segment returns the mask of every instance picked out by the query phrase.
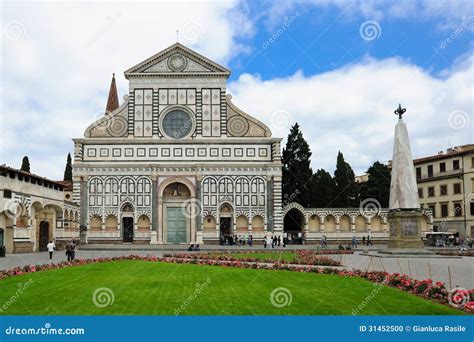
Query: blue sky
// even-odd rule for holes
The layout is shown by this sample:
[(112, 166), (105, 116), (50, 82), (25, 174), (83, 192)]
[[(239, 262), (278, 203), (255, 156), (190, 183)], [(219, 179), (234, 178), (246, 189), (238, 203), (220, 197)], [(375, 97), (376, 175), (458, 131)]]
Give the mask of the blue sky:
[[(371, 20), (371, 16), (353, 15), (357, 4), (347, 1), (347, 7), (342, 9), (337, 6), (315, 6), (308, 1), (303, 2), (294, 2), (281, 18), (271, 20), (262, 13), (269, 13), (268, 2), (249, 2), (249, 12), (252, 17), (259, 12), (261, 17), (256, 22), (259, 28), (251, 39), (252, 53), (239, 55), (230, 62), (230, 67), (234, 72), (233, 79), (243, 72), (260, 74), (265, 79), (290, 75), (301, 69), (306, 76), (336, 69), (350, 63), (357, 62), (367, 55), (380, 59), (399, 57), (419, 66), (436, 76), (445, 69), (449, 69), (458, 56), (472, 52), (472, 35), (473, 23), (469, 16), (474, 14), (474, 5), (465, 5), (466, 10), (471, 10), (460, 17), (458, 24), (450, 17), (437, 16), (425, 17), (421, 14), (419, 19), (401, 16), (387, 16), (376, 20), (380, 28), (378, 38), (370, 41), (361, 40), (359, 30), (363, 19)], [(462, 25), (463, 19), (468, 25), (467, 32), (460, 34), (449, 44), (449, 48), (441, 49), (441, 44), (456, 27)], [(273, 43), (268, 44), (268, 40), (278, 29), (284, 26), (285, 21), (290, 23)], [(243, 43), (249, 44), (244, 38)]]
[(101, 2), (94, 4), (63, 2), (2, 2), (2, 92), (0, 96), (2, 135), (0, 139), (1, 162), (19, 168), (23, 154), (29, 155), (33, 172), (53, 178), (61, 178), (67, 153), (72, 151), (72, 137), (81, 137), (86, 127), (103, 114), (111, 73), (116, 72), (120, 98), (126, 93), (128, 85), (121, 72), (177, 41), (175, 31), (179, 29), (180, 42), (233, 70), (228, 86), (236, 104), (271, 127), (274, 136), (285, 138), (292, 124), (299, 122), (313, 152), (312, 167), (333, 171), (338, 150), (342, 151), (357, 173), (362, 173), (376, 160), (390, 160), (394, 120), (393, 111), (400, 101), (408, 109), (406, 120), (410, 131), (414, 157), (421, 157), (453, 146), (474, 142), (473, 59), (474, 6), (468, 1), (356, 1), (256, 1)]

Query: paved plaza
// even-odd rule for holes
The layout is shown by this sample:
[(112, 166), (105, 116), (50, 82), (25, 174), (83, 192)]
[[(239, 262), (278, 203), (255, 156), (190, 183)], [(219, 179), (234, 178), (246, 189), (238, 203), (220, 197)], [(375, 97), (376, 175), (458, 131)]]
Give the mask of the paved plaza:
[[(435, 281), (443, 281), (449, 289), (458, 286), (466, 288), (474, 288), (474, 257), (442, 257), (438, 256), (428, 257), (379, 258), (363, 255), (362, 248), (353, 254), (339, 255), (328, 256), (341, 262), (347, 269), (352, 269), (386, 271), (390, 273), (405, 273), (419, 280), (431, 278)], [(76, 258), (87, 258), (110, 257), (126, 255), (155, 256), (160, 257), (164, 254), (173, 252), (190, 253), (186, 251), (187, 246), (181, 245), (164, 245), (159, 247), (147, 248), (131, 245), (128, 251), (112, 246), (102, 250), (94, 250), (94, 246), (87, 246), (87, 249), (77, 249)], [(66, 260), (65, 251), (56, 251), (51, 262), (47, 252), (8, 255), (4, 258), (0, 258), (0, 270), (8, 269), (19, 266), (42, 264), (52, 262), (56, 263)], [(210, 251), (276, 251), (289, 251), (297, 249), (314, 249), (314, 246), (290, 246), (286, 248), (264, 249), (259, 246), (253, 247), (219, 246), (206, 246), (203, 252)]]

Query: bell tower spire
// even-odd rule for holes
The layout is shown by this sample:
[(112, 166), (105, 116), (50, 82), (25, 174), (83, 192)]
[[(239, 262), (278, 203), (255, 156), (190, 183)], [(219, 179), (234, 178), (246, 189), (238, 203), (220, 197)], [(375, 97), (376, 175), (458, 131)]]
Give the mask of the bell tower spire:
[(110, 113), (119, 107), (119, 103), (117, 90), (115, 78), (115, 73), (113, 73), (113, 74), (109, 90), (108, 98), (106, 106), (106, 114)]

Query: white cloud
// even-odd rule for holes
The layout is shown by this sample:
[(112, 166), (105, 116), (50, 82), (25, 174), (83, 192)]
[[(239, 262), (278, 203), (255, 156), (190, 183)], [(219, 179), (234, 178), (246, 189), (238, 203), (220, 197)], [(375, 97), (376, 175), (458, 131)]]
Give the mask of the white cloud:
[(85, 128), (104, 111), (111, 74), (116, 72), (120, 99), (128, 90), (128, 83), (123, 76), (123, 71), (172, 44), (176, 41), (176, 30), (180, 31), (180, 42), (225, 65), (235, 52), (245, 50), (245, 46), (235, 44), (237, 38), (250, 36), (253, 31), (252, 23), (247, 19), (248, 13), (243, 6), (235, 1), (217, 1), (211, 2), (193, 1), (171, 2), (98, 2), (94, 3), (50, 2), (16, 2), (2, 3), (2, 71), (1, 96), (0, 101), (2, 112), (0, 124), (2, 131), (0, 138), (1, 162), (19, 168), (23, 155), (29, 155), (33, 172), (54, 178), (61, 178), (67, 153), (72, 151), (72, 137), (81, 137)]
[(316, 8), (321, 11), (333, 8), (337, 9), (342, 13), (338, 20), (360, 20), (360, 18), (371, 20), (381, 21), (387, 19), (402, 19), (410, 21), (424, 21), (428, 19), (437, 19), (441, 28), (447, 28), (451, 29), (456, 27), (461, 23), (463, 19), (474, 14), (474, 7), (471, 0), (459, 0), (455, 1), (445, 0), (399, 0), (395, 1), (391, 0), (290, 0), (285, 2), (283, 6), (280, 2), (275, 2), (266, 11), (265, 22), (267, 26), (271, 30), (281, 22), (285, 15), (298, 10), (303, 12), (312, 8)]
[[(180, 41), (212, 59), (224, 64), (236, 54), (248, 51), (248, 47), (241, 45), (239, 38), (252, 36), (254, 28), (246, 5), (232, 2), (186, 2), (136, 3), (37, 3), (15, 2), (2, 4), (2, 57), (0, 161), (19, 168), (23, 154), (29, 155), (33, 172), (53, 178), (61, 178), (67, 153), (72, 151), (72, 137), (81, 137), (85, 128), (104, 111), (111, 73), (116, 71), (120, 96), (126, 93), (128, 85), (122, 75), (123, 71), (174, 42), (176, 29), (181, 30)], [(313, 168), (333, 169), (339, 148), (358, 172), (364, 171), (376, 159), (384, 161), (390, 158), (395, 106), (399, 101), (408, 108), (406, 119), (410, 129), (415, 156), (422, 156), (455, 145), (473, 142), (472, 59), (465, 55), (438, 78), (407, 62), (396, 59), (378, 61), (369, 58), (333, 71), (311, 76), (298, 73), (290, 77), (263, 81), (256, 75), (244, 74), (229, 86), (236, 104), (271, 126), (280, 126), (286, 122), (284, 110), (291, 114), (291, 120), (299, 122), (313, 150)], [(467, 113), (471, 125), (459, 130), (449, 129), (448, 115), (456, 109)], [(289, 125), (274, 130), (274, 136), (287, 137)], [(284, 120), (272, 120), (272, 113), (279, 112)], [(453, 5), (450, 13), (459, 14), (458, 6)], [(443, 9), (433, 8), (432, 12), (441, 13)]]
[[(474, 104), (472, 96), (474, 91), (473, 80), (474, 69), (472, 56), (459, 61), (450, 73), (446, 72), (443, 78), (436, 78), (420, 68), (405, 61), (394, 58), (379, 60), (367, 58), (359, 62), (330, 72), (306, 77), (300, 72), (286, 78), (263, 80), (257, 75), (242, 74), (237, 81), (230, 84), (229, 91), (233, 94), (235, 104), (269, 124), (274, 136), (286, 137), (291, 124), (298, 122), (313, 152), (312, 163), (313, 169), (324, 168), (331, 171), (334, 169), (338, 150), (342, 151), (357, 173), (364, 172), (376, 159), (385, 162), (391, 158), (393, 134), (396, 117), (393, 112), (399, 102), (408, 109), (404, 119), (409, 129), (414, 157), (420, 157), (435, 153), (448, 147), (474, 142)], [(286, 120), (276, 120), (274, 116), (281, 116), (282, 112), (289, 112), (290, 118), (287, 125), (280, 125)], [(453, 129), (453, 111), (458, 111), (457, 124), (463, 126), (459, 129)], [(468, 124), (462, 123), (464, 119), (469, 120)]]

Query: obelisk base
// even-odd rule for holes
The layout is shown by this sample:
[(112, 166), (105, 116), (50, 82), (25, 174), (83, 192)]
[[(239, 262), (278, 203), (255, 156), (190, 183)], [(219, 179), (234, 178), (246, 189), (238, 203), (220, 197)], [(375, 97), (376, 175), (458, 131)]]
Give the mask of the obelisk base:
[(390, 236), (388, 244), (388, 248), (380, 253), (395, 254), (433, 254), (424, 248), (424, 244), (421, 238), (421, 225), (423, 220), (425, 219), (422, 212), (418, 210), (393, 210), (388, 213), (388, 220), (390, 231)]

